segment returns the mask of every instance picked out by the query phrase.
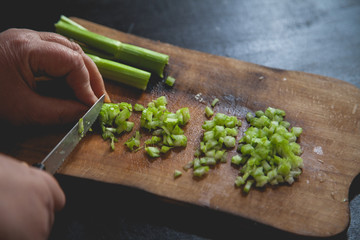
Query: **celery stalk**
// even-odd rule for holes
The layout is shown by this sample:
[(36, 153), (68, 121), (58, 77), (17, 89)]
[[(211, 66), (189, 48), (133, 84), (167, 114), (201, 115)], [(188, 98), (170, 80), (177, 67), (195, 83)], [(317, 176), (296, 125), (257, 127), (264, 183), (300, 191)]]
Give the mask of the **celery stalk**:
[(127, 64), (132, 65), (139, 68), (153, 72), (157, 74), (161, 77), (163, 77), (163, 73), (165, 66), (168, 62), (170, 56), (160, 53), (133, 45), (124, 43), (120, 44), (120, 48), (115, 56), (117, 59)]
[(75, 26), (61, 20), (55, 24), (56, 32), (67, 37), (68, 37), (92, 47), (96, 48), (109, 54), (113, 55), (118, 52), (121, 46), (121, 42), (90, 31)]
[(61, 15), (60, 20), (64, 22), (74, 26), (81, 29), (86, 30), (88, 30), (79, 24), (75, 22), (69, 18), (65, 17), (67, 16)]
[(85, 53), (88, 54), (94, 55), (99, 57), (102, 58), (114, 61), (116, 61), (115, 57), (114, 57), (111, 55), (107, 53), (91, 48), (88, 47), (80, 43), (79, 44), (80, 46)]
[[(163, 71), (169, 60), (169, 56), (155, 51), (118, 41), (90, 31), (84, 28), (80, 25), (69, 19), (64, 16), (63, 15), (55, 25), (56, 32), (80, 42), (90, 47), (83, 50), (94, 48), (96, 52), (97, 50), (110, 55), (110, 59), (114, 59), (129, 65), (155, 73), (161, 77), (163, 77)], [(93, 51), (89, 53), (94, 53)]]
[(119, 82), (142, 90), (146, 90), (149, 79), (151, 74), (148, 72), (138, 69), (113, 61), (101, 58), (91, 54), (87, 54), (94, 62), (97, 66), (99, 70), (103, 77), (111, 80)]

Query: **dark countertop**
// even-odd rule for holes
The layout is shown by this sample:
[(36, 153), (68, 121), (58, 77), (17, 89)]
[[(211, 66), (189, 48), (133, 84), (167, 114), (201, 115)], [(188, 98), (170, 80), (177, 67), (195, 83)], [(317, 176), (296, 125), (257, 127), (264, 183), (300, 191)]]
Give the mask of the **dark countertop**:
[[(0, 31), (13, 27), (21, 27), (44, 31), (53, 31), (53, 25), (61, 14), (82, 18), (143, 37), (209, 53), (233, 58), (274, 68), (302, 71), (337, 78), (348, 82), (360, 88), (360, 0), (322, 0), (318, 1), (304, 0), (293, 1), (279, 0), (256, 0), (248, 1), (224, 0), (180, 1), (158, 0), (154, 1), (140, 0), (104, 0), (22, 1), (13, 0), (0, 8)], [(304, 239), (248, 220), (194, 206), (175, 204), (169, 201), (135, 189), (61, 175), (56, 175), (67, 196), (67, 204), (64, 210), (58, 213), (50, 239), (71, 239), (75, 240), (90, 239), (228, 239), (246, 237), (258, 238), (265, 237), (284, 239)], [(351, 221), (348, 229), (331, 239), (360, 239), (360, 177), (358, 176), (351, 185), (349, 197)]]

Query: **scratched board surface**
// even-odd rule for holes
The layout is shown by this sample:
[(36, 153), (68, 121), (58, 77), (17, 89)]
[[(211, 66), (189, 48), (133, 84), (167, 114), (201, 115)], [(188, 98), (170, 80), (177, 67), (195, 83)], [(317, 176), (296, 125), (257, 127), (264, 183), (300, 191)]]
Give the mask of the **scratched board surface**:
[[(115, 39), (168, 54), (171, 58), (165, 72), (177, 79), (173, 88), (166, 87), (160, 78), (152, 77), (147, 90), (143, 92), (106, 80), (107, 90), (113, 102), (125, 101), (133, 104), (139, 103), (144, 105), (160, 96), (166, 96), (168, 100), (168, 109), (174, 111), (185, 106), (190, 109), (191, 119), (184, 129), (189, 142), (186, 148), (174, 150), (160, 158), (150, 159), (141, 151), (134, 153), (127, 151), (123, 144), (134, 132), (121, 136), (114, 152), (109, 150), (109, 142), (105, 142), (97, 132), (89, 133), (72, 153), (59, 172), (64, 174), (134, 187), (173, 200), (207, 207), (249, 219), (280, 229), (302, 235), (313, 236), (332, 236), (344, 230), (349, 222), (349, 207), (347, 199), (350, 184), (360, 170), (360, 141), (358, 137), (360, 133), (360, 89), (340, 80), (307, 73), (273, 69), (229, 58), (221, 57), (181, 48), (171, 45), (142, 38), (121, 32), (78, 18), (72, 18), (88, 29)], [(299, 141), (303, 149), (304, 168), (301, 177), (291, 186), (269, 187), (259, 190), (251, 190), (247, 196), (233, 185), (239, 170), (231, 166), (229, 159), (235, 154), (235, 148), (229, 152), (227, 163), (220, 164), (210, 170), (208, 175), (202, 180), (194, 179), (190, 170), (177, 179), (173, 178), (174, 169), (181, 169), (190, 160), (199, 144), (202, 133), (201, 125), (206, 120), (204, 109), (215, 97), (220, 100), (214, 111), (236, 116), (243, 121), (239, 138), (246, 128), (245, 114), (249, 111), (264, 110), (270, 106), (283, 109), (287, 112), (286, 120), (293, 126), (299, 126), (304, 129)], [(39, 136), (22, 139), (13, 155), (33, 163), (47, 153), (62, 136), (62, 132), (50, 132)], [(135, 129), (139, 129), (139, 113), (134, 113), (129, 120), (135, 122)]]

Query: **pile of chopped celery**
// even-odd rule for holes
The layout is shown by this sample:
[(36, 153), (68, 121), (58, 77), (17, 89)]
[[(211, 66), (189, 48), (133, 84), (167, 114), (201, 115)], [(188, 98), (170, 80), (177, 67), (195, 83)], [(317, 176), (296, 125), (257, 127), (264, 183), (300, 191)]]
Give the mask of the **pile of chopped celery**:
[[(118, 41), (96, 33), (92, 32), (80, 25), (65, 16), (61, 16), (59, 20), (55, 25), (56, 32), (64, 36), (74, 40), (82, 47), (85, 53), (94, 61), (103, 77), (112, 80), (123, 83), (142, 90), (146, 89), (152, 72), (163, 78), (164, 74), (164, 69), (169, 60), (169, 56), (165, 54)], [(172, 86), (175, 80), (172, 78), (166, 83)]]
[(164, 154), (174, 147), (187, 147), (187, 138), (184, 134), (184, 130), (181, 128), (189, 122), (190, 118), (190, 113), (188, 108), (182, 108), (178, 110), (174, 113), (167, 110), (166, 106), (167, 104), (167, 100), (165, 96), (162, 96), (148, 103), (147, 107), (142, 110), (140, 121), (140, 126), (150, 132), (151, 132), (152, 136), (151, 138), (145, 141), (145, 150), (147, 154), (151, 157), (160, 157), (160, 154)]
[[(133, 107), (130, 103), (122, 102), (117, 104), (113, 103), (105, 103), (103, 105), (98, 118), (101, 128), (103, 140), (111, 139), (111, 149), (115, 150), (115, 143), (119, 140), (115, 137), (124, 132), (130, 132), (134, 126), (134, 122), (128, 121), (133, 111), (141, 112), (140, 124), (141, 128), (145, 129), (152, 134), (152, 137), (144, 142), (144, 148), (147, 154), (151, 157), (160, 157), (160, 154), (164, 154), (174, 147), (187, 147), (187, 138), (184, 134), (182, 127), (186, 125), (190, 119), (190, 113), (188, 108), (181, 108), (174, 113), (166, 110), (167, 100), (165, 96), (162, 96), (148, 103), (146, 108), (140, 104), (135, 104)], [(140, 131), (136, 131), (134, 135), (125, 142), (125, 144), (132, 152), (141, 149), (140, 144), (141, 135)]]
[(231, 162), (236, 165), (240, 165), (239, 175), (235, 181), (235, 185), (239, 187), (243, 186), (243, 192), (248, 193), (252, 186), (262, 187), (268, 184), (275, 185), (286, 182), (292, 184), (297, 177), (302, 173), (303, 161), (300, 156), (302, 151), (300, 146), (296, 141), (302, 132), (302, 128), (293, 126), (290, 130), (290, 123), (284, 120), (285, 112), (282, 110), (269, 107), (265, 112), (261, 111), (255, 112), (255, 116), (250, 112), (245, 116), (250, 125), (239, 142), (238, 151), (241, 155), (236, 155), (232, 158)]
[(195, 158), (184, 166), (184, 170), (188, 170), (189, 168), (193, 168), (193, 175), (197, 177), (202, 177), (209, 171), (210, 167), (215, 165), (220, 162), (223, 163), (227, 161), (227, 150), (235, 147), (236, 143), (236, 137), (238, 134), (238, 129), (241, 125), (241, 121), (234, 116), (229, 116), (225, 114), (221, 113), (217, 113), (212, 120), (206, 120), (202, 126), (204, 133), (201, 141), (200, 146), (195, 153)]
[(128, 121), (132, 113), (132, 105), (126, 102), (122, 102), (117, 104), (113, 103), (104, 103), (99, 114), (98, 119), (102, 132), (102, 136), (104, 140), (110, 139), (111, 143), (111, 149), (114, 150), (114, 143), (119, 140), (114, 135), (119, 135), (124, 132), (130, 132), (134, 126), (133, 122)]

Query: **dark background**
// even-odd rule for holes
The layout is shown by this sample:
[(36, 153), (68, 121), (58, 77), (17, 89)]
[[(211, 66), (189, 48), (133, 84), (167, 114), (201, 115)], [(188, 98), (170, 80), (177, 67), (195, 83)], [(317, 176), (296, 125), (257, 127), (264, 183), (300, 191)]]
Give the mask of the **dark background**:
[[(181, 1), (159, 0), (154, 1), (144, 0), (95, 0), (21, 1), (13, 0), (2, 4), (0, 11), (0, 31), (13, 27), (28, 28), (41, 31), (54, 31), (53, 24), (59, 19), (60, 15), (75, 16), (143, 37), (168, 43), (182, 47), (233, 58), (270, 67), (308, 72), (341, 79), (360, 87), (360, 0), (323, 0), (319, 1), (303, 0), (294, 1), (276, 0), (255, 0), (247, 1), (225, 0), (185, 0)], [(204, 208), (172, 202), (135, 189), (61, 175), (56, 175), (67, 196), (67, 204), (64, 210), (58, 213), (50, 239), (88, 239), (247, 239), (272, 238), (283, 239), (304, 239), (260, 224)], [(360, 177), (358, 176), (351, 185), (349, 197), (351, 220), (348, 230), (330, 239), (360, 239)]]

